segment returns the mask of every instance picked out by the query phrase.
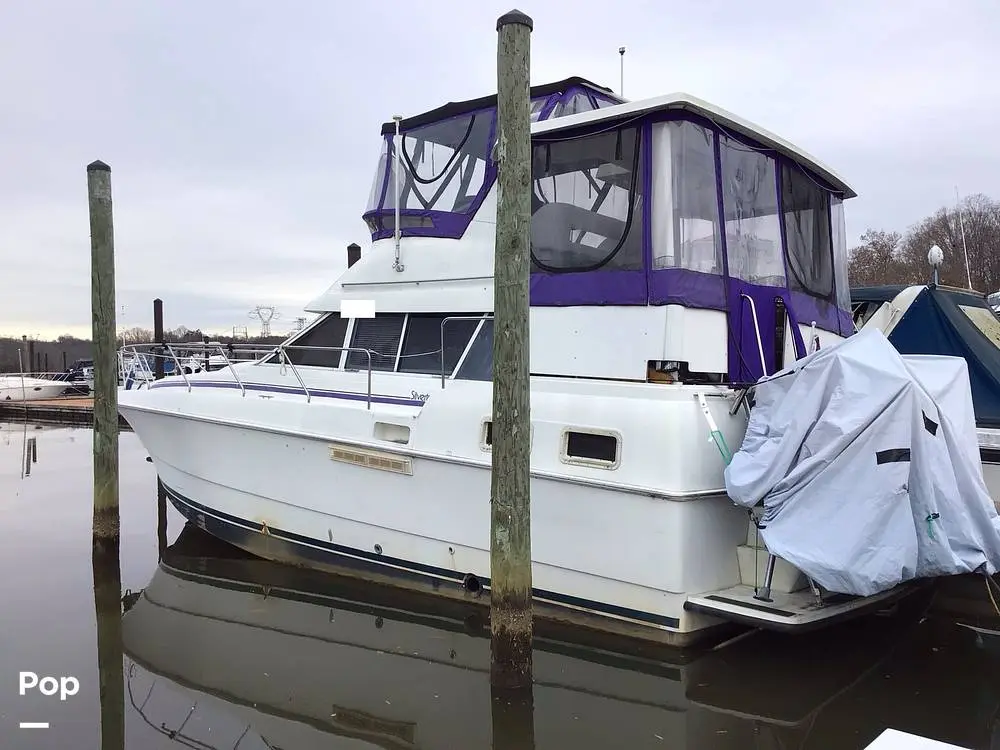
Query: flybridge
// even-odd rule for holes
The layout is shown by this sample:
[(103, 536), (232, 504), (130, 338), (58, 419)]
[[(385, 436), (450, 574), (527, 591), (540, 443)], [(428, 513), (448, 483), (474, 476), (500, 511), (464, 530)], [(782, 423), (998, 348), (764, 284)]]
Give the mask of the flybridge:
[[(460, 239), (495, 182), (497, 166), (491, 156), (496, 134), (497, 99), (495, 95), (459, 102), (452, 102), (413, 117), (382, 124), (383, 146), (364, 217), (374, 241), (393, 236), (395, 224), (395, 167), (400, 162), (399, 221), (401, 235)], [(562, 117), (621, 103), (625, 101), (606, 88), (577, 77), (531, 88), (531, 122)], [(398, 155), (393, 145), (398, 133), (400, 145)]]

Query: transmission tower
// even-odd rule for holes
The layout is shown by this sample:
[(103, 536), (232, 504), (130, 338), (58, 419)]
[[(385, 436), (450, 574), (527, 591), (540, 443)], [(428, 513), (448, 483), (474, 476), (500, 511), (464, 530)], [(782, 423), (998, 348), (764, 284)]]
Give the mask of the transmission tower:
[(307, 317), (297, 317), (295, 320), (295, 324), (294, 331), (299, 331), (303, 330), (305, 326), (307, 321)]
[(248, 331), (246, 326), (233, 326), (233, 339), (248, 339)]
[(272, 306), (267, 306), (259, 305), (249, 312), (250, 319), (259, 319), (261, 323), (261, 337), (268, 337), (272, 334), (270, 325), (271, 321), (280, 317), (280, 313)]

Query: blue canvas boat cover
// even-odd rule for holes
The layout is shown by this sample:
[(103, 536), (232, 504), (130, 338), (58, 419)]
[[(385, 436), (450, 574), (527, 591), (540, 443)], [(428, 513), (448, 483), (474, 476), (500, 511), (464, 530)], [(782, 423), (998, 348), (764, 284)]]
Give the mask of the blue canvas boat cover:
[[(977, 422), (980, 427), (1000, 427), (1000, 322), (983, 295), (967, 290), (928, 285), (921, 291), (889, 333), (889, 342), (902, 354), (926, 354), (962, 357), (967, 361)], [(903, 287), (888, 286), (852, 289), (852, 301), (890, 301)]]
[(866, 329), (830, 347), (819, 350), (757, 384), (746, 436), (725, 472), (726, 489), (734, 502), (747, 508), (764, 503), (761, 536), (769, 551), (791, 563), (829, 591), (864, 596), (887, 590), (907, 580), (980, 571), (992, 574), (1000, 568), (1000, 518), (983, 480), (966, 360), (952, 356), (902, 356), (878, 329)]

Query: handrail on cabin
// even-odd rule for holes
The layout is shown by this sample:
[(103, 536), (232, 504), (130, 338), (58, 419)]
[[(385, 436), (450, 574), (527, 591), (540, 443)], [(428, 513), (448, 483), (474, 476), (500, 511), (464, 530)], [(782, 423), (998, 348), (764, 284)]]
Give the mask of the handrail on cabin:
[(740, 297), (749, 301), (752, 315), (762, 371), (763, 377), (768, 375), (765, 357), (763, 349), (762, 338), (760, 330), (758, 317), (754, 300), (746, 292), (741, 292)]

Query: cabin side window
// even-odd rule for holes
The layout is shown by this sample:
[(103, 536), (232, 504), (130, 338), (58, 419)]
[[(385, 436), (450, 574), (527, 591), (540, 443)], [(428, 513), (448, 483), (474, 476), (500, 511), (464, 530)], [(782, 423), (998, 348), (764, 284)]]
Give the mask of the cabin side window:
[(748, 282), (768, 286), (785, 286), (785, 277), (778, 206), (775, 160), (764, 153), (722, 134), (720, 138), (721, 175), (729, 274)]
[(642, 238), (640, 132), (639, 127), (624, 127), (611, 131), (580, 137), (548, 141), (536, 138), (532, 150), (532, 200), (531, 239), (532, 270), (552, 273), (591, 271), (603, 268), (610, 270), (639, 270), (643, 269)]
[(471, 316), (439, 314), (410, 314), (407, 319), (406, 327), (398, 367), (399, 372), (432, 374), (439, 375), (442, 369), (442, 335), (444, 342), (444, 371), (447, 376), (453, 372), (474, 333), (479, 323), (479, 319), (467, 319)]
[(652, 244), (654, 269), (679, 268), (706, 273), (721, 274), (723, 270), (722, 248), (714, 151), (714, 132), (688, 121), (670, 121), (653, 124), (652, 143), (654, 164), (652, 188)]
[(493, 318), (487, 318), (483, 323), (456, 375), (456, 379), (492, 381), (493, 349)]
[[(372, 318), (356, 318), (350, 348), (371, 350), (371, 370), (394, 371), (405, 318), (405, 314), (378, 314)], [(352, 351), (348, 353), (346, 365), (347, 369), (368, 371), (369, 356), (364, 352)]]
[(781, 166), (781, 198), (785, 233), (786, 255), (790, 289), (826, 299), (832, 299), (834, 287), (834, 276), (831, 240), (829, 193), (796, 166), (784, 162)]
[[(340, 367), (342, 350), (335, 350), (332, 348), (343, 348), (345, 337), (349, 322), (349, 318), (342, 318), (339, 313), (328, 313), (292, 341), (286, 348), (287, 357), (295, 365), (327, 367)], [(328, 347), (325, 349), (308, 349), (299, 347)], [(269, 360), (279, 362), (279, 358), (275, 357)]]

